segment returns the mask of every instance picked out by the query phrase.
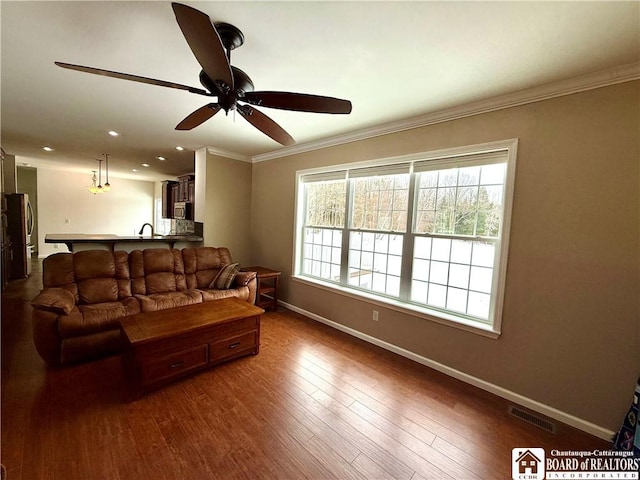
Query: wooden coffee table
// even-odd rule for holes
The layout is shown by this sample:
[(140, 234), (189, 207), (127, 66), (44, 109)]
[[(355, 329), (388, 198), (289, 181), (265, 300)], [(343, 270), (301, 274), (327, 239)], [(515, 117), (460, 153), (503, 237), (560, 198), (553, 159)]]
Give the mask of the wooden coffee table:
[(121, 334), (124, 346), (123, 361), (125, 372), (131, 386), (134, 397), (175, 380), (226, 361), (250, 354), (258, 354), (260, 342), (260, 317), (264, 310), (234, 297), (197, 304), (152, 312), (146, 312), (121, 319)]

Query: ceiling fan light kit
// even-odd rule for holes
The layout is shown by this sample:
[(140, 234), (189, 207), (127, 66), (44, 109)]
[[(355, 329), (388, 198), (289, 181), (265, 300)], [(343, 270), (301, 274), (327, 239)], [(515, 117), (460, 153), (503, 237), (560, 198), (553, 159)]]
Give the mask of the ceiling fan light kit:
[(254, 91), (254, 85), (249, 76), (239, 68), (231, 65), (231, 52), (244, 44), (244, 34), (236, 27), (227, 23), (212, 23), (208, 15), (187, 5), (171, 3), (178, 24), (191, 50), (202, 69), (198, 79), (206, 90), (185, 85), (134, 75), (107, 70), (59, 62), (54, 63), (60, 67), (78, 71), (187, 91), (204, 96), (217, 97), (216, 101), (199, 108), (187, 116), (176, 126), (176, 130), (190, 130), (200, 125), (222, 110), (227, 114), (231, 111), (235, 111), (250, 124), (277, 142), (285, 146), (294, 144), (295, 140), (281, 127), (265, 114), (254, 108), (256, 106), (303, 112), (341, 114), (349, 114), (352, 108), (351, 101), (330, 97), (299, 93), (272, 91)]

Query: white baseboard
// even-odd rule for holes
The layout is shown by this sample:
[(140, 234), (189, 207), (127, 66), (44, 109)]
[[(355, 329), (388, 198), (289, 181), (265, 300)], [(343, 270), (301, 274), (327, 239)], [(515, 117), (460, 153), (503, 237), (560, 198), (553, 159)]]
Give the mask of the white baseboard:
[(438, 362), (356, 330), (280, 300), (279, 304), (288, 309), (348, 334), (436, 370), (447, 375), (525, 407), (607, 441), (611, 441), (615, 432), (547, 405), (481, 379), (460, 371)]

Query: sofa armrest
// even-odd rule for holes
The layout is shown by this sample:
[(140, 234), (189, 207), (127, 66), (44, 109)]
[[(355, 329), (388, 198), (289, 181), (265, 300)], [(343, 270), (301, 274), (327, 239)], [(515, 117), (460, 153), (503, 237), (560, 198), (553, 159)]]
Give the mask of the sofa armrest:
[(62, 340), (59, 334), (58, 327), (58, 323), (59, 315), (51, 311), (35, 308), (32, 312), (32, 325), (33, 341), (38, 353), (48, 366), (59, 366), (61, 363), (61, 346)]
[(258, 273), (254, 272), (246, 271), (241, 271), (236, 274), (235, 281), (234, 281), (236, 286), (247, 286), (251, 280), (255, 279)]
[(75, 298), (73, 294), (67, 290), (60, 288), (49, 288), (41, 291), (31, 302), (32, 307), (36, 309), (44, 310), (59, 314), (63, 314), (67, 315), (72, 311), (75, 306)]
[(238, 287), (243, 286), (247, 286), (249, 289), (249, 296), (247, 300), (250, 304), (255, 304), (256, 299), (257, 287), (257, 273), (249, 271), (239, 271), (234, 280), (234, 286)]

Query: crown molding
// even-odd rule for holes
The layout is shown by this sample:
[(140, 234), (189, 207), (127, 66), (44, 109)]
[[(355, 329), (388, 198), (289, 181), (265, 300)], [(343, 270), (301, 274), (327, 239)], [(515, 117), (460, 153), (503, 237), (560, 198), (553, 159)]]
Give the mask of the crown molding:
[(607, 70), (588, 74), (496, 97), (450, 108), (403, 120), (384, 124), (378, 126), (330, 137), (316, 141), (308, 142), (251, 157), (251, 162), (256, 163), (344, 144), (416, 128), (518, 106), (608, 86), (640, 79), (640, 61)]
[(227, 158), (251, 163), (252, 159), (250, 156), (231, 151), (221, 149), (209, 146), (207, 146), (207, 153), (220, 156)]

